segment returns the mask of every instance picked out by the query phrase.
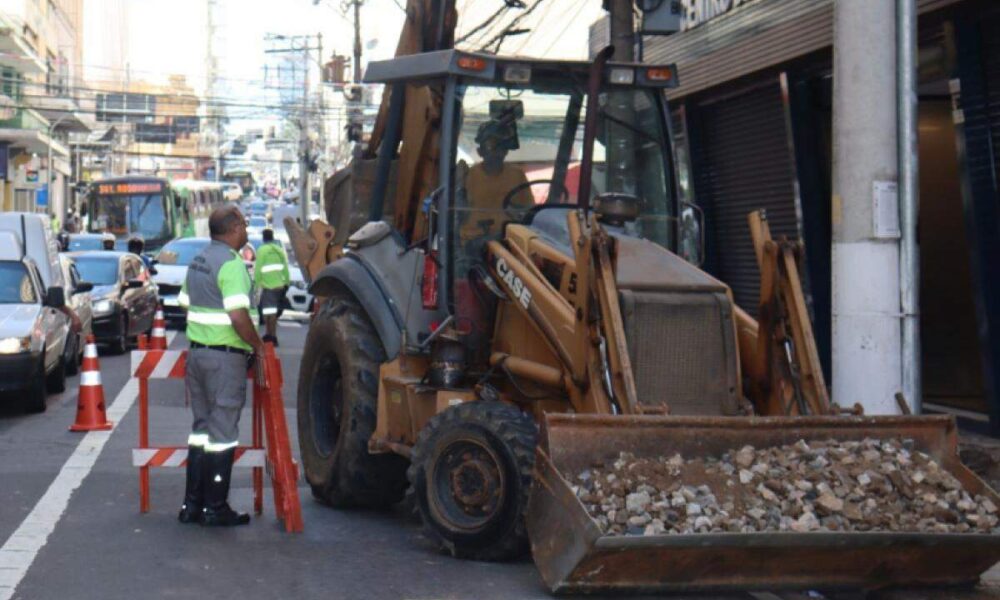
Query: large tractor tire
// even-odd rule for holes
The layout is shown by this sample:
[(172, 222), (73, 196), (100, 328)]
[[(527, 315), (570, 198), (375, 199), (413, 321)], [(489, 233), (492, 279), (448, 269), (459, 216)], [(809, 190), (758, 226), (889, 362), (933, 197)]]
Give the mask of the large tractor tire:
[(451, 407), (431, 419), (421, 432), (413, 449), (408, 475), (420, 516), (430, 537), (455, 557), (489, 561), (509, 560), (525, 555), (529, 547), (523, 516), (531, 486), (537, 428), (533, 420), (514, 406), (494, 401), (475, 401)]
[(367, 314), (352, 296), (345, 294), (329, 299), (312, 320), (305, 345), (298, 386), (298, 434), (305, 475), (316, 499), (336, 507), (358, 507), (385, 508), (399, 501), (406, 490), (406, 459), (396, 454), (369, 454), (368, 442), (376, 426), (379, 367), (386, 359), (385, 352)]

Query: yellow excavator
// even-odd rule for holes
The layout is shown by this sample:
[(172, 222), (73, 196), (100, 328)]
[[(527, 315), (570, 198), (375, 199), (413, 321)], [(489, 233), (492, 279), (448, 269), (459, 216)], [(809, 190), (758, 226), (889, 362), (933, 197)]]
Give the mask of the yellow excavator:
[(802, 250), (796, 242), (771, 239), (765, 213), (748, 216), (762, 278), (758, 321), (735, 305), (729, 288), (676, 253), (695, 232), (676, 193), (664, 89), (679, 85), (675, 66), (613, 63), (607, 48), (592, 63), (509, 57), (451, 50), (455, 12), (430, 10), (438, 2), (411, 0), (397, 58), (369, 64), (365, 82), (385, 84), (385, 99), (367, 151), (325, 184), (327, 223), (287, 224), (296, 256), (321, 304), (310, 324), (298, 384), (298, 429), (304, 473), (316, 499), (336, 507), (385, 507), (409, 497), (432, 539), (457, 558), (507, 560), (530, 552), (553, 592), (874, 587), (971, 581), (1000, 558), (994, 536), (902, 533), (726, 533), (613, 537), (602, 532), (570, 489), (573, 473), (628, 452), (636, 457), (720, 455), (748, 444), (763, 447), (815, 439), (908, 438), (952, 471), (971, 492), (1000, 499), (958, 461), (954, 421), (941, 417), (870, 417), (830, 404), (797, 271)]

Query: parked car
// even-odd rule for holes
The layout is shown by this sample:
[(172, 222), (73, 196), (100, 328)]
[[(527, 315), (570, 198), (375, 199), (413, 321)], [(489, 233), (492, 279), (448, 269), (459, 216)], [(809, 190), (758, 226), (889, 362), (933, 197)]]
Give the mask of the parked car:
[(257, 216), (267, 218), (269, 218), (271, 214), (271, 207), (267, 202), (261, 201), (250, 202), (249, 209), (249, 215), (252, 217)]
[(305, 281), (300, 268), (297, 266), (290, 265), (289, 269), (290, 279), (290, 284), (286, 293), (285, 298), (287, 302), (288, 308), (294, 311), (305, 312), (311, 312), (314, 298), (308, 291), (308, 286)]
[(112, 351), (119, 354), (127, 351), (134, 338), (151, 329), (158, 302), (157, 289), (140, 257), (132, 253), (112, 251), (90, 251), (70, 254), (83, 278), (95, 286), (92, 293), (93, 311), (93, 329), (96, 340), (100, 343), (109, 344)]
[(92, 332), (92, 298), (90, 293), (93, 287), (92, 283), (84, 280), (80, 274), (72, 258), (66, 254), (60, 254), (60, 259), (66, 284), (65, 293), (66, 303), (77, 315), (81, 322), (81, 331), (75, 334), (70, 332), (69, 339), (65, 345), (64, 356), (67, 375), (76, 375), (79, 371), (86, 339)]
[(168, 321), (176, 323), (184, 323), (187, 314), (179, 305), (178, 296), (186, 276), (188, 266), (193, 258), (199, 254), (211, 241), (209, 238), (180, 238), (167, 243), (157, 255), (156, 274), (152, 277), (158, 288), (159, 295), (163, 302), (164, 315)]
[[(65, 305), (65, 291), (61, 284), (62, 272), (58, 273), (59, 285), (45, 285), (39, 263), (26, 249), (33, 245), (22, 242), (24, 237), (34, 237), (28, 226), (22, 236), (10, 231), (0, 231), (0, 390), (24, 392), (21, 396), (25, 409), (32, 413), (46, 410), (46, 392), (60, 393), (65, 390), (66, 368), (64, 357), (66, 340), (70, 333), (69, 318), (59, 310)], [(49, 271), (50, 281), (54, 283), (55, 276)], [(54, 253), (56, 264), (59, 258)]]
[(251, 216), (248, 221), (247, 229), (248, 235), (261, 235), (264, 229), (268, 227), (268, 219), (262, 216)]
[(103, 239), (103, 234), (97, 233), (79, 233), (75, 234), (69, 234), (69, 243), (66, 250), (70, 252), (78, 251), (99, 250), (103, 249), (102, 241)]

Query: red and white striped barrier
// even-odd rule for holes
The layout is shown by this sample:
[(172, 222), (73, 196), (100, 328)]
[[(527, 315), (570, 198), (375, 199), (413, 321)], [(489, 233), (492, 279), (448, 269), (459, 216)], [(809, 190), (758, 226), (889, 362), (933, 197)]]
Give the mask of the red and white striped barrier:
[(131, 376), (138, 379), (157, 379), (180, 378), (185, 377), (186, 351), (156, 350), (136, 350), (131, 353)]
[[(188, 451), (188, 447), (161, 447), (157, 448), (137, 448), (132, 450), (132, 466), (137, 467), (150, 467), (173, 468), (186, 467)], [(266, 452), (262, 449), (246, 447), (236, 447), (234, 467), (266, 467)]]

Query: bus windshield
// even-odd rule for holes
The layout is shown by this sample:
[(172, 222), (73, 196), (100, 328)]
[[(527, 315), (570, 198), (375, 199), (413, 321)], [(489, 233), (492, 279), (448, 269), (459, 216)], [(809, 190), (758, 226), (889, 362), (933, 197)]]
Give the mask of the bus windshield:
[(92, 211), (90, 222), (90, 230), (96, 232), (109, 232), (120, 238), (136, 235), (142, 236), (148, 246), (161, 244), (172, 237), (168, 217), (167, 209), (162, 193), (149, 194), (97, 196)]

